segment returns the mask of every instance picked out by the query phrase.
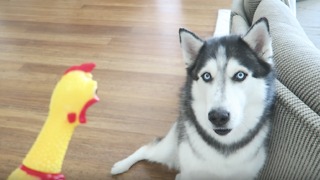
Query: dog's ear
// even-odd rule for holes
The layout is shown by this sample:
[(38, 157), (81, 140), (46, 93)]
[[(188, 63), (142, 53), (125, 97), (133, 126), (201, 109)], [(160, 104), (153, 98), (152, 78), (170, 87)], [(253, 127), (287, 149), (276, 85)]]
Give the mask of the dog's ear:
[(242, 38), (251, 48), (257, 52), (259, 56), (265, 60), (270, 64), (272, 64), (272, 57), (273, 53), (272, 48), (272, 42), (271, 37), (269, 31), (269, 27), (268, 20), (265, 18), (261, 18), (253, 25), (251, 27), (248, 31), (247, 34), (242, 37)]
[(198, 55), (200, 50), (204, 43), (198, 36), (191, 32), (185, 29), (181, 28), (179, 30), (180, 39), (180, 43), (182, 50), (183, 57), (186, 65), (189, 66), (193, 64), (196, 59)]

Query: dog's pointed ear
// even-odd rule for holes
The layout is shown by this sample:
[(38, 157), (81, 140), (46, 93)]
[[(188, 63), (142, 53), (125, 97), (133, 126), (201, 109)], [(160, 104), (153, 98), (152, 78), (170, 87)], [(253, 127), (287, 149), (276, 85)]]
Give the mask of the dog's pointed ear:
[(242, 38), (254, 51), (258, 53), (259, 56), (265, 60), (270, 64), (272, 64), (272, 57), (273, 53), (272, 48), (272, 42), (269, 30), (269, 26), (268, 21), (266, 18), (261, 18), (253, 25), (251, 27), (248, 31), (247, 34), (242, 37)]
[(182, 50), (183, 57), (186, 65), (189, 66), (193, 64), (196, 59), (198, 55), (200, 50), (204, 43), (198, 36), (191, 32), (185, 29), (181, 28), (179, 29), (180, 43)]

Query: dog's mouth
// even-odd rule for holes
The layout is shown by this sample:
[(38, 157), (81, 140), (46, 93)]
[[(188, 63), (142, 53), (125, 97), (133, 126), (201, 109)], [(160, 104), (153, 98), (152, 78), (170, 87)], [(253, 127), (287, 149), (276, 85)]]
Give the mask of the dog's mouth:
[(232, 129), (214, 129), (215, 133), (217, 133), (217, 134), (222, 136), (226, 135), (231, 132)]

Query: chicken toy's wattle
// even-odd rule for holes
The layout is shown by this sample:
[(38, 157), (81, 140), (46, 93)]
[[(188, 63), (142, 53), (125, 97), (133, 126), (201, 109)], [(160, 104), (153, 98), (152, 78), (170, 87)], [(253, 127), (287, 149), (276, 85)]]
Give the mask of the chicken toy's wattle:
[(64, 176), (61, 174), (62, 164), (70, 141), (73, 133), (76, 126), (80, 124), (86, 123), (86, 110), (99, 100), (96, 94), (97, 90), (97, 82), (93, 80), (91, 72), (95, 68), (95, 63), (87, 63), (79, 66), (74, 66), (68, 69), (57, 84), (52, 94), (50, 104), (48, 116), (46, 121), (34, 144), (25, 158), (21, 166), (11, 173), (7, 180), (27, 179), (25, 180), (49, 180), (59, 178), (63, 179)]

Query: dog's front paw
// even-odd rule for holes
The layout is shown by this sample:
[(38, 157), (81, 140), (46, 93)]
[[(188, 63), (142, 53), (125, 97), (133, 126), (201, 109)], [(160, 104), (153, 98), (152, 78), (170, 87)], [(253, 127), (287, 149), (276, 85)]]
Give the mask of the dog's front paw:
[(125, 172), (129, 170), (128, 169), (131, 167), (131, 163), (130, 165), (126, 160), (126, 159), (123, 160), (118, 162), (114, 164), (111, 170), (111, 174), (114, 175), (120, 174)]

